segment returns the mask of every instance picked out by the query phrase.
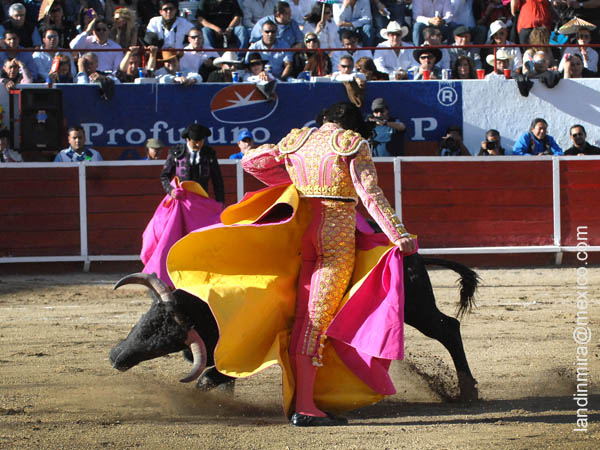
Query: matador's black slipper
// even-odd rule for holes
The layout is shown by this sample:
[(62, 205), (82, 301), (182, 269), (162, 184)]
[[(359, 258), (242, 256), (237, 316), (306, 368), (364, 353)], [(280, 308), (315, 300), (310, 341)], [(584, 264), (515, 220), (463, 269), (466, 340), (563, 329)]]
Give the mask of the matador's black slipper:
[(311, 416), (298, 413), (294, 413), (291, 418), (290, 423), (291, 425), (301, 427), (326, 426), (334, 426), (347, 425), (348, 422), (346, 418), (335, 416), (331, 414), (327, 413), (328, 415), (324, 417)]

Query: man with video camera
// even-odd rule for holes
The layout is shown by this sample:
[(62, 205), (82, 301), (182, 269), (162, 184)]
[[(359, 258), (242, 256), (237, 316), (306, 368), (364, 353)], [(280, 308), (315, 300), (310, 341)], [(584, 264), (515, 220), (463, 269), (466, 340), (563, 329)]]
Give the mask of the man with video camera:
[(496, 129), (491, 129), (486, 132), (485, 139), (481, 144), (480, 150), (477, 156), (496, 156), (505, 155), (505, 151), (501, 144), (500, 134)]

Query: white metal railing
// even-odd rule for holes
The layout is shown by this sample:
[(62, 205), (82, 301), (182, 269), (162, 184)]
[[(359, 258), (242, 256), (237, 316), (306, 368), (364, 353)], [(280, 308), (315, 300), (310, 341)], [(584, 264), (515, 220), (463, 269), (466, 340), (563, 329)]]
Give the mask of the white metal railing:
[[(467, 163), (484, 161), (491, 163), (505, 161), (551, 161), (552, 167), (553, 217), (553, 245), (513, 246), (496, 246), (432, 248), (421, 248), (419, 253), (426, 254), (451, 255), (455, 254), (492, 254), (555, 253), (555, 264), (561, 264), (563, 253), (583, 251), (579, 246), (561, 246), (560, 171), (560, 161), (564, 159), (587, 160), (600, 160), (600, 156), (572, 157), (566, 156), (502, 156), (488, 157), (467, 156), (463, 157), (377, 157), (374, 161), (394, 163), (394, 203), (398, 215), (402, 221), (401, 163), (420, 162), (441, 162), (458, 161)], [(79, 183), (80, 227), (80, 255), (66, 256), (37, 256), (15, 257), (0, 257), (0, 263), (64, 262), (84, 262), (84, 270), (89, 270), (90, 263), (96, 261), (140, 261), (139, 255), (89, 255), (88, 246), (86, 172), (87, 166), (110, 166), (163, 165), (165, 161), (103, 161), (101, 162), (60, 163), (60, 167), (78, 167)], [(221, 159), (219, 165), (236, 165), (236, 190), (238, 201), (242, 199), (244, 192), (244, 176), (239, 160)], [(7, 163), (0, 167), (56, 168), (58, 163)], [(584, 250), (588, 252), (600, 252), (600, 246), (586, 246)]]

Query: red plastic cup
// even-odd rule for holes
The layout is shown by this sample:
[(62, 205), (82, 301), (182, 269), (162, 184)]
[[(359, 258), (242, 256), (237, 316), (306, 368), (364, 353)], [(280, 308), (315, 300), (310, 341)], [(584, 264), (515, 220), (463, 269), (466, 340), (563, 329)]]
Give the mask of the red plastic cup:
[(484, 79), (485, 75), (485, 70), (483, 69), (477, 69), (477, 79)]
[(511, 69), (503, 69), (504, 73), (505, 79), (511, 79)]
[(430, 80), (431, 72), (430, 70), (422, 70), (423, 80)]

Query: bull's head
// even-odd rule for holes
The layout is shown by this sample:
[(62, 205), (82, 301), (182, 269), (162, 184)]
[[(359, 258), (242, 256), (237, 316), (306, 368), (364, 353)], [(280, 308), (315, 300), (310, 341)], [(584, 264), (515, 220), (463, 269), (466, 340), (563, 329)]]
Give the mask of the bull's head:
[(127, 284), (140, 284), (148, 287), (156, 294), (156, 298), (153, 302), (150, 309), (132, 329), (126, 339), (112, 349), (109, 357), (113, 367), (121, 371), (125, 371), (141, 362), (182, 350), (189, 346), (193, 356), (193, 366), (190, 372), (181, 382), (190, 382), (198, 378), (206, 366), (207, 356), (204, 342), (185, 315), (181, 312), (176, 299), (167, 285), (154, 275), (136, 273), (123, 278), (116, 283), (114, 289)]

